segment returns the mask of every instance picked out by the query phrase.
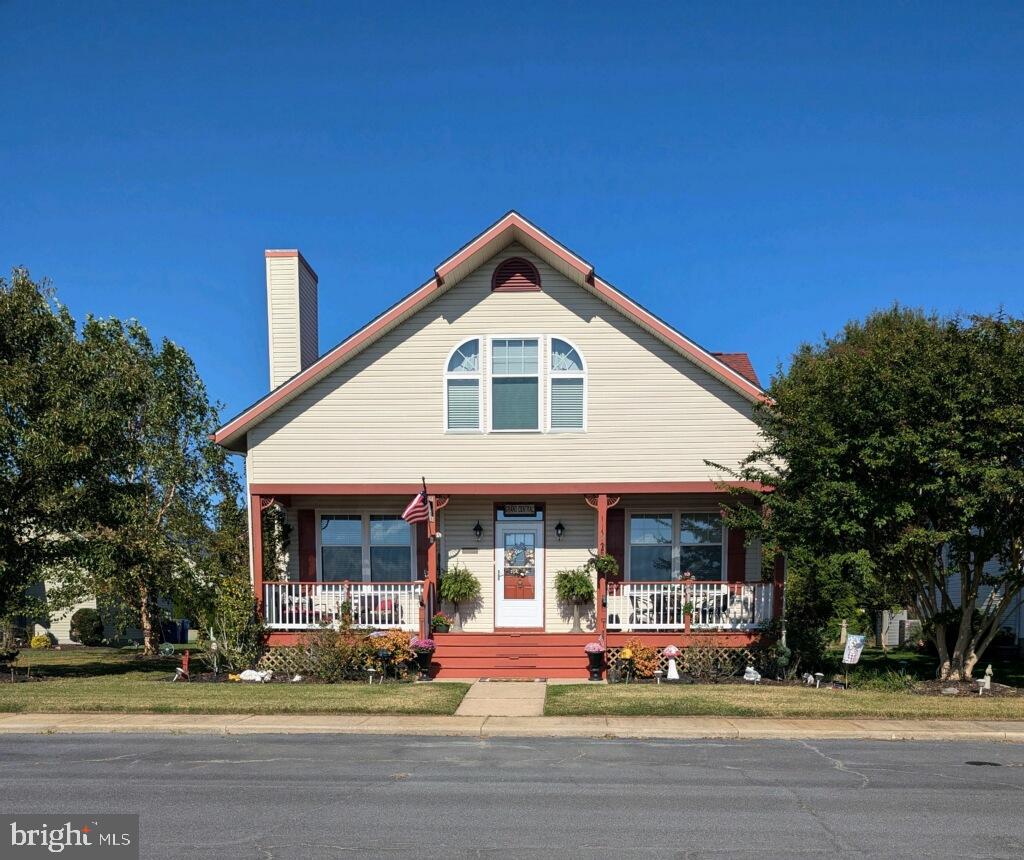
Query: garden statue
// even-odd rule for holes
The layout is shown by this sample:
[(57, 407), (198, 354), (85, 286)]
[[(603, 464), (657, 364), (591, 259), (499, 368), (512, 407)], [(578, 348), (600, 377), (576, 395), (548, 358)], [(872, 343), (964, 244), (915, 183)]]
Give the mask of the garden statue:
[(663, 652), (668, 661), (668, 667), (666, 679), (670, 681), (679, 681), (679, 676), (676, 659), (681, 653), (679, 648), (673, 645), (668, 645)]

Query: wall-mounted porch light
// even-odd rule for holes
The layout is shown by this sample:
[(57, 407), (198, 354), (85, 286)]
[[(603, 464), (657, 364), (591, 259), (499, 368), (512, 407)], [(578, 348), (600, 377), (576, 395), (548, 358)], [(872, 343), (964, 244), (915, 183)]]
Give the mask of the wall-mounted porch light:
[(483, 532), (483, 528), (479, 520), (478, 520), (473, 528), (473, 532), (477, 540), (481, 539)]
[(565, 527), (560, 520), (556, 525), (554, 530), (557, 538), (560, 542), (566, 530)]

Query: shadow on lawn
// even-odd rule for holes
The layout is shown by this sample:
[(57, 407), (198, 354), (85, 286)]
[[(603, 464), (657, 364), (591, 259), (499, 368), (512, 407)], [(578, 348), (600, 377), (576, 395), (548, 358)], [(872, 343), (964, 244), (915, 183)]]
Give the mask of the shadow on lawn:
[(162, 675), (173, 674), (174, 668), (180, 665), (180, 657), (145, 657), (139, 654), (129, 652), (109, 651), (105, 653), (90, 652), (47, 652), (44, 658), (27, 649), (22, 651), (16, 666), (19, 672), (31, 666), (31, 675), (50, 678), (75, 678), (106, 677), (140, 673)]

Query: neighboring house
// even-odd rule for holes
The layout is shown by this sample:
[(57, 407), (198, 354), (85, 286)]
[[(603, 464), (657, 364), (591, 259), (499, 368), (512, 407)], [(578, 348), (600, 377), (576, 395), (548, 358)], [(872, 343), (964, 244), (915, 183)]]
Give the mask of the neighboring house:
[[(513, 211), (437, 266), (427, 282), (323, 355), (318, 350), (317, 276), (298, 250), (266, 251), (270, 393), (219, 429), (215, 441), (246, 456), (254, 586), (271, 631), (270, 645), (292, 643), (300, 632), (336, 617), (348, 600), (357, 624), (425, 632), (436, 598), (438, 571), (457, 562), (481, 580), (481, 598), (463, 611), (466, 633), (439, 635), (435, 661), (448, 676), (585, 676), (584, 644), (600, 635), (612, 648), (637, 635), (655, 644), (749, 645), (782, 606), (782, 559), (763, 565), (759, 547), (722, 525), (723, 475), (706, 461), (734, 467), (753, 449), (758, 437), (752, 409), (766, 397), (746, 353), (709, 353), (598, 276), (592, 265)], [(586, 615), (586, 634), (571, 634), (571, 609), (555, 600), (554, 575), (606, 552), (618, 559), (620, 576), (597, 582), (598, 598)], [(262, 508), (282, 504), (293, 531), (284, 571), (262, 571)], [(423, 475), (436, 517), (410, 528), (401, 515), (421, 487)], [(689, 633), (682, 609), (694, 605)], [(349, 283), (338, 289), (374, 289)]]

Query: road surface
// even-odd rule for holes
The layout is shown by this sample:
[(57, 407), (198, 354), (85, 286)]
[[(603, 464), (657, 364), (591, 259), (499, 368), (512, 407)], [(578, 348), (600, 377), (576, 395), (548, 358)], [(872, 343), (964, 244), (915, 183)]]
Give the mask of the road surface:
[(0, 736), (0, 812), (139, 812), (144, 858), (347, 858), (372, 856), (463, 857), (815, 857), (1024, 857), (1024, 746), (1010, 744), (819, 741), (667, 741), (427, 738), (333, 735), (98, 735)]

